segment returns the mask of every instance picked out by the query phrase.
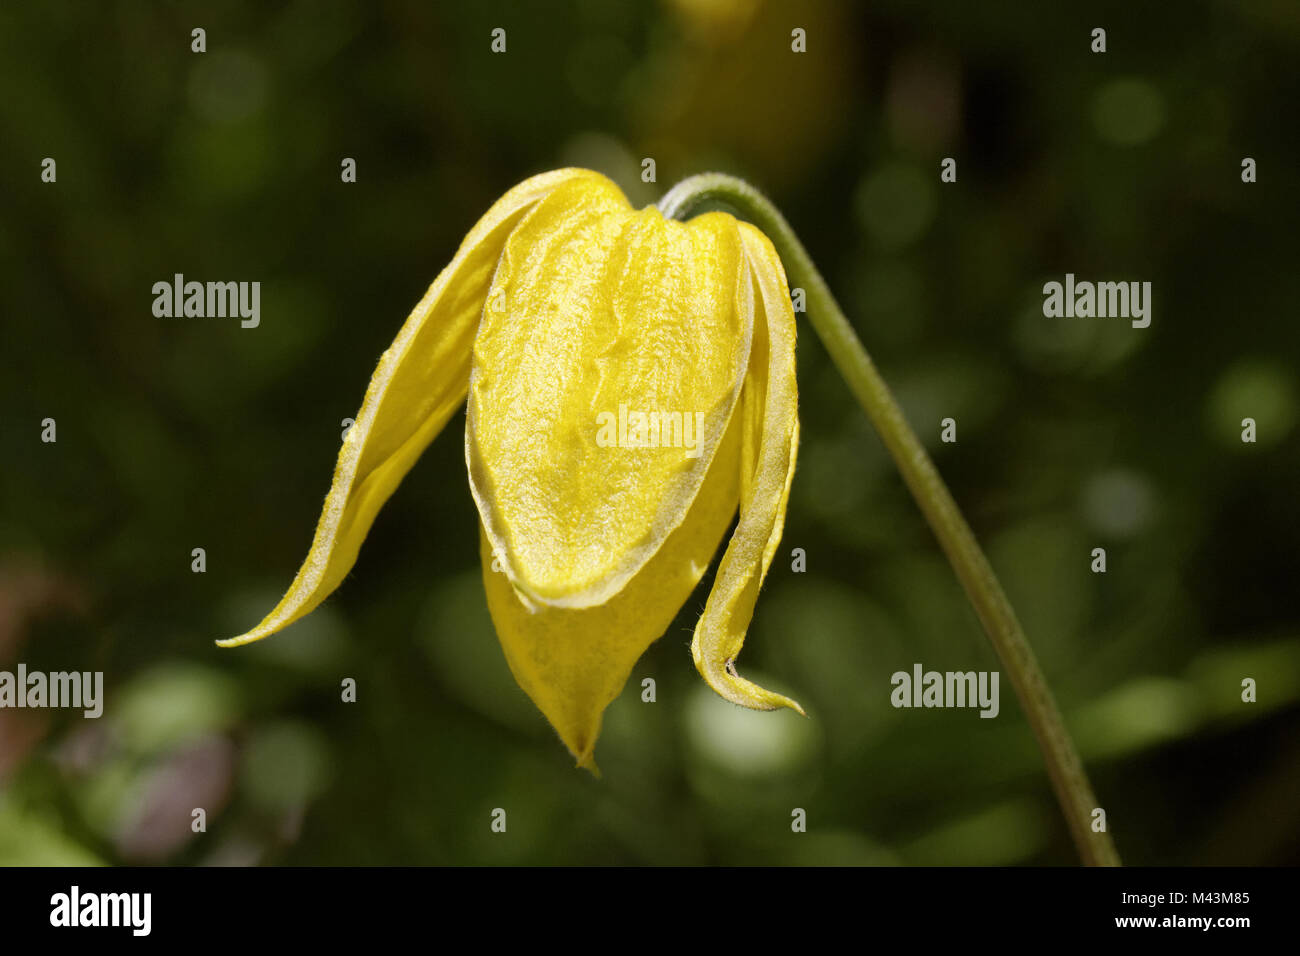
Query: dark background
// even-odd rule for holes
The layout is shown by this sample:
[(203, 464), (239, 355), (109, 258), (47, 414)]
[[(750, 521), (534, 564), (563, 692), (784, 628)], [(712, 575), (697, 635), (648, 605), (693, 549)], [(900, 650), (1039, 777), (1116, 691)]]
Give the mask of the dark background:
[[(486, 613), (457, 417), (380, 514), (353, 573), (326, 606), (283, 634), (239, 651), (212, 645), (253, 625), (279, 598), (306, 552), (339, 445), (380, 353), (476, 219), (511, 185), (540, 170), (578, 164), (606, 172), (643, 206), (688, 174), (714, 168), (747, 177), (787, 212), (925, 440), (1003, 579), (1082, 751), (1120, 852), (1129, 864), (1293, 863), (1300, 859), (1300, 629), (1297, 612), (1296, 241), (1300, 10), (1294, 3), (1076, 4), (1076, 13), (1009, 3), (467, 2), (5, 4), (0, 14), (0, 449), (0, 668), (104, 670), (107, 704), (98, 722), (66, 711), (0, 710), (0, 863), (1069, 863), (1076, 859), (1023, 715), (1004, 680), (1001, 716), (889, 706), (894, 670), (999, 668), (957, 583), (877, 440), (808, 325), (800, 325), (802, 448), (783, 541), (746, 643), (745, 674), (802, 701), (812, 718), (742, 711), (714, 696), (694, 671), (687, 647), (708, 578), (608, 711), (597, 753), (605, 779), (581, 772), (510, 677)], [(1153, 282), (1153, 322), (1043, 318), (1041, 285), (1064, 277)], [(151, 285), (180, 272), (193, 279), (262, 281), (262, 321), (154, 318)], [(938, 444), (940, 418), (958, 420), (958, 443)], [(339, 702), (342, 678), (358, 680), (358, 703)], [(1090, 573), (1092, 548), (1107, 548), (1108, 573)], [(342, 158), (357, 159), (358, 183), (340, 183)], [(807, 574), (789, 571), (793, 547), (808, 551)], [(207, 833), (190, 832), (191, 808), (207, 809)], [(958, 159), (958, 183), (938, 180), (946, 156)], [(42, 158), (57, 159), (57, 184), (40, 182)], [(1244, 416), (1258, 421), (1258, 443), (1240, 442)], [(192, 28), (207, 29), (207, 53), (190, 52)], [(1240, 701), (1242, 678), (1258, 681), (1258, 703)], [(792, 808), (807, 810), (808, 833), (791, 833)], [(1258, 183), (1240, 181), (1244, 156), (1258, 161)], [(507, 53), (488, 50), (495, 26), (507, 29)], [(43, 418), (57, 419), (57, 444), (40, 442)], [(207, 573), (190, 572), (192, 548), (206, 548)], [(508, 811), (506, 835), (488, 829), (495, 807)], [(790, 52), (792, 28), (807, 30), (807, 53)], [(656, 158), (658, 183), (639, 180), (645, 156)], [(1107, 29), (1107, 53), (1089, 51), (1096, 26)], [(657, 703), (639, 700), (645, 676), (657, 680)]]

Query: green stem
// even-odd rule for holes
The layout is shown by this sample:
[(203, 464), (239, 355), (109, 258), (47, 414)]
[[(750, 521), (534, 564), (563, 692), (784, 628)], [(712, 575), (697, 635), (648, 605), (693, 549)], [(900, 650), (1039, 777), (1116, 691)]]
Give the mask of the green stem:
[(1119, 858), (1109, 835), (1092, 831), (1092, 812), (1098, 805), (1081, 761), (1040, 668), (1010, 604), (986, 558), (946, 486), (812, 260), (784, 217), (762, 194), (740, 179), (710, 172), (688, 178), (669, 191), (658, 205), (665, 217), (683, 220), (706, 200), (725, 203), (765, 233), (773, 243), (785, 267), (790, 286), (805, 290), (808, 317), (863, 410), (875, 427), (939, 541), (1010, 678), (1038, 742), (1057, 797), (1083, 861), (1089, 865), (1119, 865)]

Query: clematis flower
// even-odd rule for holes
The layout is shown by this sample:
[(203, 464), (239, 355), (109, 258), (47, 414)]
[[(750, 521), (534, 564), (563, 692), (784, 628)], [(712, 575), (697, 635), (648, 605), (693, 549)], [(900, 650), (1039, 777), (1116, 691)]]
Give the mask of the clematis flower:
[(794, 317), (782, 263), (763, 233), (723, 212), (706, 213), (683, 224), (665, 218), (655, 206), (635, 211), (613, 183), (591, 170), (563, 169), (533, 177), (507, 192), (475, 226), (385, 351), (343, 445), (310, 551), (284, 598), (253, 630), (218, 644), (232, 647), (265, 638), (308, 613), (334, 591), (351, 567), (378, 511), (463, 401), (467, 401), (465, 451), (470, 489), (479, 513), (483, 575), (490, 613), (513, 676), (558, 732), (581, 766), (591, 767), (602, 715), (647, 647), (661, 636), (700, 580), (739, 511), (691, 646), (697, 670), (717, 693), (737, 704), (761, 710), (800, 706), (739, 676), (734, 666), (782, 530), (798, 440)]

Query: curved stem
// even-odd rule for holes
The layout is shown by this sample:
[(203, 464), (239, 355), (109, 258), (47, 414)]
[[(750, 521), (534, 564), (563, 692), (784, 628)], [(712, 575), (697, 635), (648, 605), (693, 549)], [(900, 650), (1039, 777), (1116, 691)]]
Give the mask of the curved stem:
[(1083, 861), (1089, 865), (1119, 865), (1119, 858), (1109, 835), (1092, 831), (1092, 812), (1098, 805), (1086, 774), (1045, 679), (1012, 608), (977, 541), (929, 457), (805, 249), (783, 216), (763, 195), (742, 180), (722, 174), (710, 173), (687, 178), (669, 191), (657, 205), (665, 217), (685, 220), (698, 205), (710, 200), (725, 203), (767, 235), (781, 257), (791, 286), (804, 288), (809, 319), (849, 387), (878, 432), (946, 554), (1010, 678), (1038, 742), (1057, 797)]

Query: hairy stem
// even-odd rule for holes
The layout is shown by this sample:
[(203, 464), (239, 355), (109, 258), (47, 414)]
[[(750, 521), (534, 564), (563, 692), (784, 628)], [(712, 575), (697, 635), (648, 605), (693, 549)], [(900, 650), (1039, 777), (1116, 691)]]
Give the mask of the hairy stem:
[(783, 216), (762, 194), (740, 179), (722, 174), (709, 173), (687, 178), (667, 193), (658, 205), (664, 217), (684, 220), (704, 201), (724, 203), (769, 236), (782, 260), (791, 286), (805, 290), (807, 316), (851, 390), (879, 434), (952, 565), (1012, 683), (1039, 744), (1051, 782), (1083, 861), (1089, 865), (1119, 865), (1119, 858), (1109, 835), (1092, 830), (1092, 811), (1098, 806), (1091, 785), (1038, 663), (1005, 594), (971, 530), (928, 455), (807, 252)]

